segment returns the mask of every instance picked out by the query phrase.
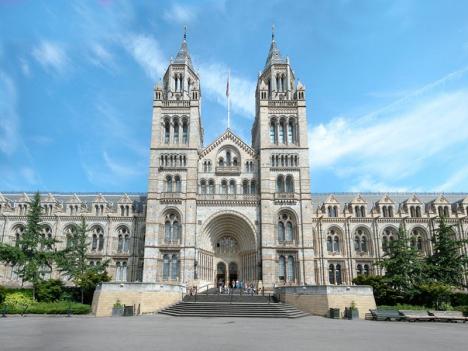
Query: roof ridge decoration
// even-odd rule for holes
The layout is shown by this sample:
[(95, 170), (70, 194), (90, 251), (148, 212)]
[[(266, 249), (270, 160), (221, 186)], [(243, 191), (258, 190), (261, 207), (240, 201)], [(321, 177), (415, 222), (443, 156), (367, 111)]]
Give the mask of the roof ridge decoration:
[(130, 199), (130, 198), (127, 193), (123, 193), (125, 194), (117, 201), (117, 203), (122, 204), (130, 204), (134, 202)]
[(383, 197), (378, 200), (379, 205), (380, 204), (383, 203), (387, 203), (394, 204), (395, 202), (390, 198), (388, 194), (385, 194)]
[(49, 203), (57, 203), (57, 200), (52, 193), (48, 193), (46, 198), (43, 200), (42, 201), (42, 202)]
[(326, 204), (331, 203), (337, 203), (337, 204), (339, 203), (334, 195), (335, 194), (331, 194), (326, 198), (325, 202)]
[(254, 149), (243, 141), (240, 137), (233, 133), (231, 129), (227, 128), (223, 134), (218, 137), (210, 144), (204, 149), (200, 153), (199, 157), (201, 158), (205, 156), (210, 152), (217, 147), (223, 142), (227, 140), (231, 140), (240, 148), (244, 151), (248, 153), (253, 157), (257, 157)]
[(367, 201), (362, 197), (360, 193), (352, 200), (352, 203), (362, 203), (367, 204)]
[(95, 198), (93, 202), (96, 203), (108, 203), (108, 202), (102, 194), (103, 193), (99, 193), (96, 198)]
[(78, 197), (76, 193), (72, 193), (74, 194), (66, 201), (66, 203), (73, 204), (81, 204), (82, 202), (82, 200)]
[(24, 192), (23, 192), (21, 196), (16, 202), (23, 202), (27, 203), (32, 201), (31, 200), (29, 196)]

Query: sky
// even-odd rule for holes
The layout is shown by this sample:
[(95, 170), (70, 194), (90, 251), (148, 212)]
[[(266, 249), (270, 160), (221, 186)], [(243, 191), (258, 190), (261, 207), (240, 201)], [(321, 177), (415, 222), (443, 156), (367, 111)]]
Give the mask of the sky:
[(206, 146), (226, 129), (226, 107), (225, 94), (227, 71), (231, 70), (231, 125), (234, 132), (251, 144), (250, 130), (254, 119), (254, 94), (258, 73), (264, 66), (271, 40), (271, 26), (275, 24), (276, 40), (283, 56), (288, 56), (296, 76), (306, 87), (312, 192), (447, 192), (468, 191), (468, 1), (376, 0), (214, 1), (114, 1), (110, 0), (66, 1), (36, 1), (0, 0), (0, 191), (89, 192), (146, 192), (148, 170), (153, 88), (180, 47), (184, 25), (188, 28), (187, 39), (193, 63), (200, 73), (202, 94), (202, 116)]

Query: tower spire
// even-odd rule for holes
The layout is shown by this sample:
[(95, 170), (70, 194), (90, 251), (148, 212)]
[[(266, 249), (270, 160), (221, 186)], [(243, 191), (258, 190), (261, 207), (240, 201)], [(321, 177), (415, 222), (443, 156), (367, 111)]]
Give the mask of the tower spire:
[(185, 24), (184, 29), (184, 36), (183, 37), (185, 42), (187, 38), (187, 27)]
[(180, 48), (173, 63), (179, 64), (183, 64), (187, 63), (192, 69), (192, 63), (190, 55), (188, 49), (187, 40), (187, 26), (184, 26), (184, 31), (183, 40)]
[(272, 24), (272, 42), (275, 41), (275, 26), (276, 25)]

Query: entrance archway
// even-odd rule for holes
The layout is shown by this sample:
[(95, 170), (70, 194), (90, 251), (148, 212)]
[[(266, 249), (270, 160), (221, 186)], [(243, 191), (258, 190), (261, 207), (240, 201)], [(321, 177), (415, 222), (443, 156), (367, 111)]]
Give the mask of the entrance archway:
[(257, 241), (254, 227), (248, 218), (241, 214), (233, 211), (225, 211), (214, 215), (207, 219), (202, 229), (198, 247), (199, 248), (198, 259), (199, 264), (197, 268), (200, 273), (200, 278), (208, 282), (213, 282), (218, 285), (221, 279), (226, 284), (230, 283), (234, 280), (241, 280), (245, 282), (252, 282), (257, 280)]

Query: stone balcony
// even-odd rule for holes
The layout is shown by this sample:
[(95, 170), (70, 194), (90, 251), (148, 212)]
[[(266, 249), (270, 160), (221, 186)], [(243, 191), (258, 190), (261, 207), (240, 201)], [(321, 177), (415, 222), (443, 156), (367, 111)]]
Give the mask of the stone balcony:
[(300, 199), (300, 197), (298, 193), (290, 192), (278, 192), (274, 193), (274, 201), (277, 202), (292, 202), (299, 201)]

